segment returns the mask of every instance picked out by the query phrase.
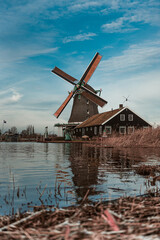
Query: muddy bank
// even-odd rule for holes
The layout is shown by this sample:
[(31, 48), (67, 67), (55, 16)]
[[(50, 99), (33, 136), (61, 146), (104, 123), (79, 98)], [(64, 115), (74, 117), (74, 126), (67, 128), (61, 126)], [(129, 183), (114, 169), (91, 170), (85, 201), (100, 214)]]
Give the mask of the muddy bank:
[(116, 200), (104, 203), (98, 202), (93, 205), (85, 204), (87, 197), (79, 207), (70, 207), (62, 209), (56, 209), (52, 208), (52, 210), (39, 208), (39, 209), (36, 208), (34, 213), (27, 213), (23, 215), (15, 216), (11, 218), (6, 216), (0, 218), (0, 239), (4, 240), (11, 239), (72, 239), (123, 239), (143, 239), (147, 237), (146, 239), (159, 239), (160, 235), (160, 192), (152, 193), (145, 196), (120, 198)]

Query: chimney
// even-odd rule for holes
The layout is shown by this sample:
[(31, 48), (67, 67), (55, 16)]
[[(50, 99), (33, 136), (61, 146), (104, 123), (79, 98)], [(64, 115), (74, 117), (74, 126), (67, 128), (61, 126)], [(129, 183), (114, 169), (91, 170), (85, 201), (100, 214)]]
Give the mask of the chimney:
[(123, 104), (119, 104), (119, 109), (123, 108)]

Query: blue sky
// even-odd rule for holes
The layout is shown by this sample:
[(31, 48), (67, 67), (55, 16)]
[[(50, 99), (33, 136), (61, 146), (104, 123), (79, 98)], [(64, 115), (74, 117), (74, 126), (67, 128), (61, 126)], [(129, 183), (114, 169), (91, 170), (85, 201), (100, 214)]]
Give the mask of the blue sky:
[(130, 101), (126, 103), (133, 111), (144, 118), (152, 124), (160, 124), (160, 8), (160, 4), (158, 0), (145, 0), (141, 1), (131, 0), (94, 0), (90, 1), (84, 0), (66, 1), (62, 0), (56, 1), (52, 0), (0, 0), (0, 100), (1, 123), (6, 119), (5, 129), (15, 126), (20, 130), (25, 129), (29, 125), (34, 125), (37, 132), (43, 132), (46, 125), (49, 127), (49, 131), (53, 131), (53, 125), (58, 122), (67, 122), (70, 114), (72, 101), (66, 108), (57, 121), (53, 114), (65, 99), (72, 86), (51, 72), (55, 65), (74, 77), (80, 79), (83, 73), (96, 52), (99, 52), (103, 57), (94, 74), (88, 83), (96, 89), (103, 88), (102, 97), (106, 99), (108, 103), (103, 109), (99, 109), (100, 112), (105, 111), (118, 107), (119, 103), (123, 103), (128, 94)]

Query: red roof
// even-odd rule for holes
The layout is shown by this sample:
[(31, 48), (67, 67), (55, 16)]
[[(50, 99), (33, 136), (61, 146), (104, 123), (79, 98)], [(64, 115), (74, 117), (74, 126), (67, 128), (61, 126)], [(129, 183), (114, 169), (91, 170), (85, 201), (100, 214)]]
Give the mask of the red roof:
[(121, 109), (124, 109), (124, 106), (123, 108), (120, 108), (106, 112), (94, 115), (86, 120), (75, 128), (80, 128), (94, 126), (101, 125), (115, 115), (119, 112), (123, 110)]

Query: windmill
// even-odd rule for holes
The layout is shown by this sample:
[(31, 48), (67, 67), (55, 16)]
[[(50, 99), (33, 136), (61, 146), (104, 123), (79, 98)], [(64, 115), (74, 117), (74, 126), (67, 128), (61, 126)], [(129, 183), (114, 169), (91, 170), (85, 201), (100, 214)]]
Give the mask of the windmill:
[[(106, 104), (107, 104), (107, 101), (106, 101), (96, 94), (96, 92), (91, 86), (87, 84), (89, 80), (94, 72), (102, 57), (99, 53), (96, 53), (94, 57), (79, 81), (73, 77), (69, 75), (57, 67), (56, 67), (51, 71), (54, 73), (65, 80), (72, 84), (74, 87), (72, 91), (71, 92), (70, 91), (68, 96), (62, 104), (54, 114), (56, 118), (58, 118), (71, 99), (74, 97), (74, 101), (69, 122), (79, 122), (83, 121), (88, 117), (97, 113), (98, 113), (97, 106), (98, 105), (102, 107)], [(81, 104), (81, 111), (78, 107), (78, 103), (77, 99), (81, 100), (81, 97), (83, 101), (85, 98), (87, 101), (84, 109), (84, 104), (82, 100)], [(86, 114), (86, 115), (82, 114), (82, 110), (83, 112), (85, 108)], [(86, 105), (89, 105), (88, 102), (91, 102), (90, 107)], [(78, 121), (76, 120), (74, 119), (78, 119)], [(83, 120), (82, 118), (83, 115)]]

